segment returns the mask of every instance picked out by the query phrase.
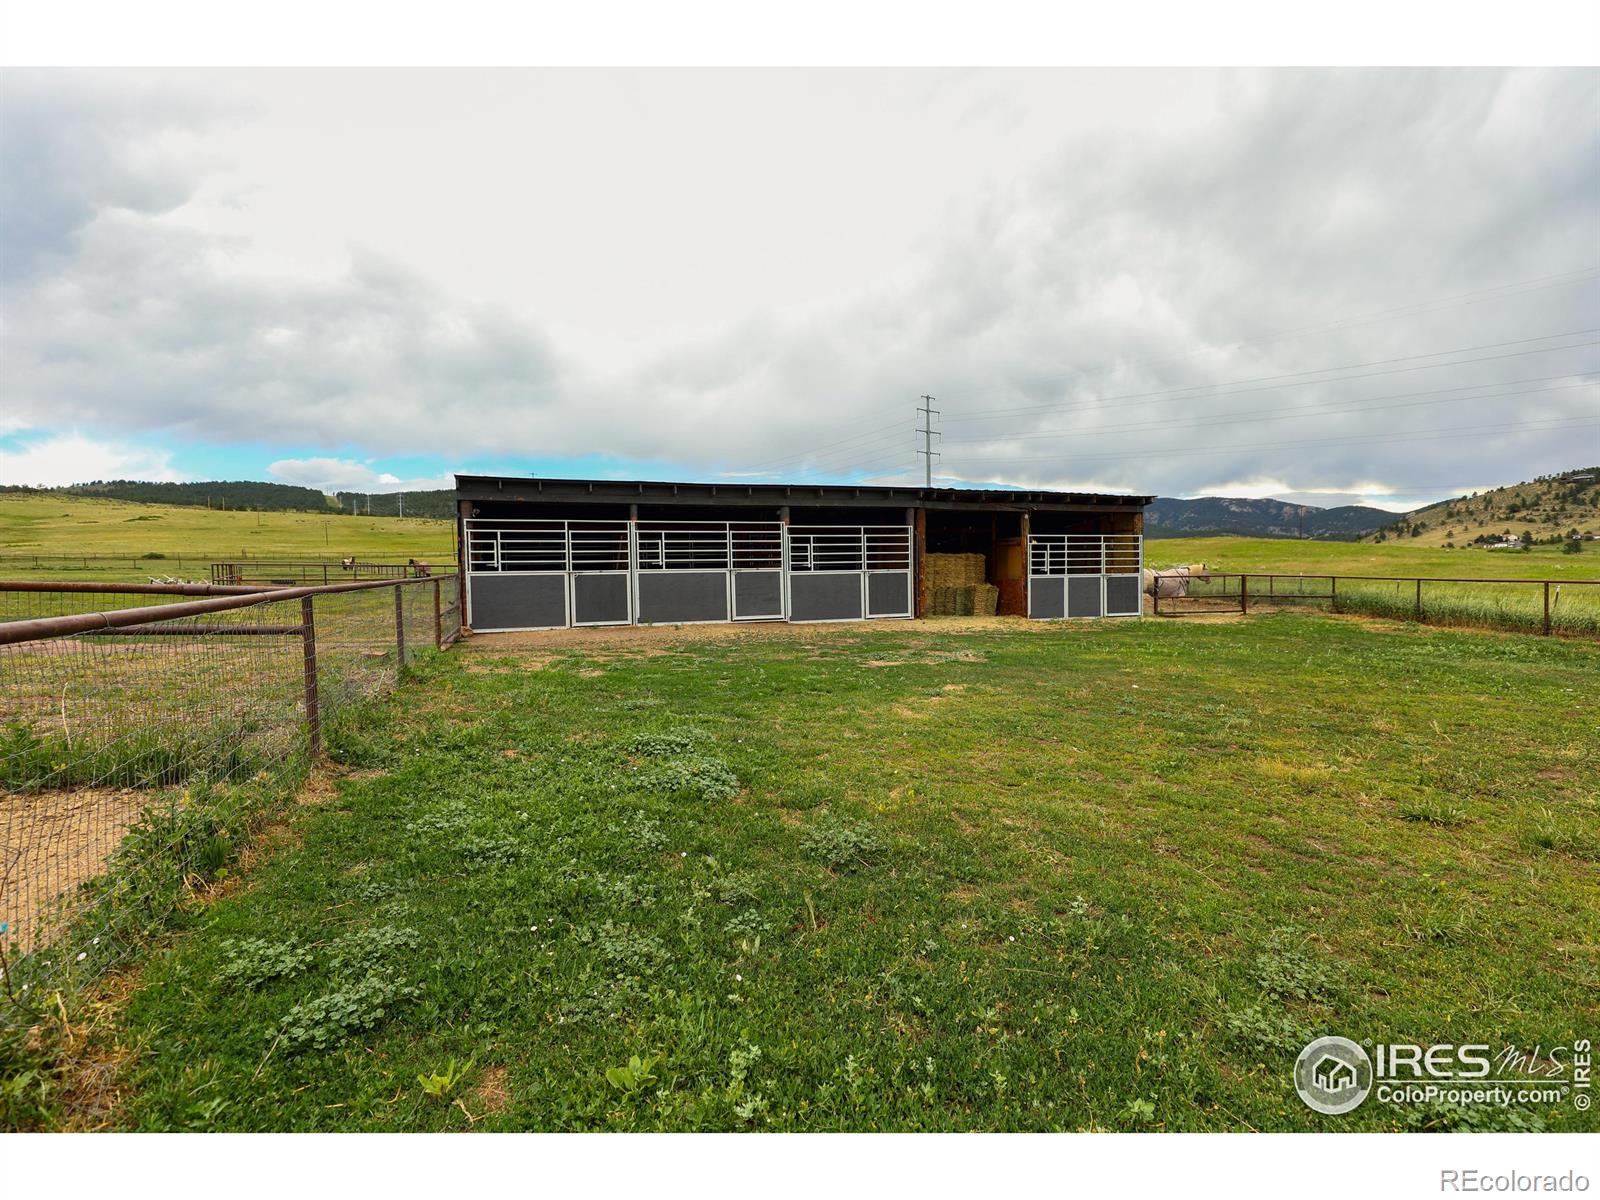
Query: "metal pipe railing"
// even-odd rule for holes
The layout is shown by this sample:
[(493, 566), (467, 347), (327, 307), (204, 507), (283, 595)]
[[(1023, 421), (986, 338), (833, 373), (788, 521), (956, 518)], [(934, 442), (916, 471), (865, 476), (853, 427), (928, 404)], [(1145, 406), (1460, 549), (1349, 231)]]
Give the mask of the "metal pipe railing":
[[(164, 620), (178, 620), (267, 603), (311, 596), (387, 587), (395, 588), (430, 583), (430, 578), (367, 581), (293, 588), (254, 588), (221, 596), (175, 604), (38, 618), (0, 623), (0, 645), (121, 628)], [(136, 585), (109, 588), (113, 591), (124, 591)], [(211, 587), (216, 585), (161, 585), (176, 587), (188, 586)]]

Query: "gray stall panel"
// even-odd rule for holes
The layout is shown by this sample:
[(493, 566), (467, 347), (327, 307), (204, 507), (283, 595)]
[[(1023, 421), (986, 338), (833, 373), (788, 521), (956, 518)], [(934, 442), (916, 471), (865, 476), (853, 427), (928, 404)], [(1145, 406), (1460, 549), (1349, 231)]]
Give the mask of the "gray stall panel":
[(1029, 582), (1029, 616), (1038, 619), (1057, 619), (1065, 616), (1064, 581), (1061, 577), (1032, 578)]
[(867, 575), (868, 616), (909, 616), (910, 592), (910, 575), (903, 572), (873, 573)]
[(630, 619), (628, 592), (629, 580), (627, 574), (574, 574), (572, 578), (573, 603), (572, 604), (573, 625), (628, 624)]
[(737, 620), (782, 618), (782, 577), (779, 571), (736, 571), (733, 576), (734, 600), (734, 616)]
[(1106, 610), (1108, 615), (1137, 615), (1141, 610), (1141, 580), (1139, 575), (1115, 575), (1106, 577), (1105, 588)]
[(638, 621), (645, 624), (719, 622), (730, 620), (726, 572), (642, 571), (638, 575)]
[(477, 631), (563, 627), (567, 625), (567, 578), (565, 574), (533, 574), (506, 572), (497, 574), (473, 574), (468, 579), (469, 622)]
[(1098, 617), (1102, 615), (1101, 576), (1068, 576), (1067, 581), (1067, 617)]
[(795, 621), (862, 620), (861, 573), (854, 572), (846, 574), (794, 573), (790, 575), (790, 620)]

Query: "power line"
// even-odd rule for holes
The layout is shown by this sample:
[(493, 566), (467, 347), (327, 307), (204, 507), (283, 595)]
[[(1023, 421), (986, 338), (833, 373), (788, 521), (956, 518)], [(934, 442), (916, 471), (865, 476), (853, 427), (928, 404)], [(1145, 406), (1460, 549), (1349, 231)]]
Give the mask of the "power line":
[[(1590, 380), (1545, 388), (1474, 395), (1444, 396), (1440, 394), (1501, 385), (1495, 384), (1468, 385), (1375, 397), (1343, 403), (1292, 409), (1265, 409), (1178, 419), (1169, 418), (1085, 429), (996, 435), (986, 440), (951, 443), (954, 447), (966, 448), (1009, 442), (1091, 437), (1128, 432), (1184, 428), (1203, 428), (1255, 420), (1289, 420), (1347, 413), (1366, 413), (1440, 404), (1527, 397), (1600, 385), (1600, 381)], [(1569, 374), (1504, 382), (1511, 384), (1567, 379)], [(1399, 403), (1374, 402), (1432, 395), (1440, 398)]]
[[(1280, 389), (1288, 383), (1274, 383), (1258, 387), (1237, 387), (1243, 384), (1264, 384), (1268, 381), (1304, 379), (1308, 376), (1467, 352), (1565, 337), (1586, 336), (1600, 331), (1598, 327), (1503, 342), (1460, 347), (1448, 350), (1276, 375), (1183, 386), (1153, 391), (1100, 397), (1091, 405), (1065, 405), (1053, 404), (990, 410), (972, 416), (952, 418), (953, 422), (968, 422), (992, 419), (996, 417), (1058, 411), (1080, 411), (1132, 401), (1140, 404), (1159, 403), (1174, 399), (1213, 399), (1219, 396)], [(1420, 363), (1410, 366), (1316, 380), (1305, 380), (1311, 384), (1335, 383), (1418, 370), (1436, 369), (1593, 346), (1600, 342), (1586, 341), (1564, 346), (1546, 347), (1439, 363)], [(1184, 396), (1179, 394), (1220, 387), (1237, 388), (1233, 391), (1203, 396)]]
[[(1450, 298), (1382, 310), (1362, 317), (1337, 320), (1324, 324), (1277, 332), (1259, 337), (1206, 347), (1207, 351), (1236, 349), (1244, 346), (1261, 344), (1301, 335), (1374, 323), (1390, 316), (1452, 307), (1458, 304), (1472, 304), (1483, 298), (1510, 298), (1540, 290), (1584, 282), (1600, 275), (1600, 265), (1458, 294)], [(1035, 382), (1050, 382), (1103, 373), (1114, 368), (1156, 361), (1158, 356), (1148, 355), (1138, 359), (1121, 360), (1096, 368), (1073, 371), (1051, 376), (1036, 377)], [(956, 400), (983, 399), (983, 395), (957, 394)], [(1522, 290), (1507, 293), (1507, 297), (1490, 296), (1489, 294), (1514, 288)]]
[(976, 466), (1024, 462), (1052, 462), (1097, 461), (1112, 458), (1142, 457), (1147, 458), (1199, 455), (1253, 449), (1277, 449), (1287, 447), (1375, 442), (1398, 442), (1439, 437), (1462, 436), (1484, 431), (1503, 431), (1541, 427), (1550, 429), (1600, 427), (1600, 417), (1579, 418), (1546, 418), (1520, 423), (1498, 423), (1488, 425), (1413, 431), (1406, 433), (1237, 444), (1189, 449), (1120, 451), (1078, 456), (1062, 456), (1056, 455), (988, 458), (972, 462)]

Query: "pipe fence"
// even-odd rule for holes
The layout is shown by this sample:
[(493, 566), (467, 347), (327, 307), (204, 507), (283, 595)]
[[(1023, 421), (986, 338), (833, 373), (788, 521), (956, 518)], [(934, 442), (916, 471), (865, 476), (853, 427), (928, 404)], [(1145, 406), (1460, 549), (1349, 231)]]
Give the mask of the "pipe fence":
[(1198, 572), (1187, 577), (1180, 596), (1162, 595), (1162, 588), (1150, 589), (1152, 614), (1169, 617), (1313, 605), (1331, 612), (1379, 616), (1430, 624), (1506, 629), (1552, 635), (1600, 636), (1600, 579), (1489, 579), (1344, 575), (1295, 575), (1264, 573)]
[(292, 794), (320, 753), (354, 728), (365, 705), (394, 686), (403, 667), (454, 642), (461, 632), (460, 594), (455, 576), (284, 589), (192, 585), (58, 584), (54, 589), (28, 580), (0, 583), (0, 923), (0, 1026), (32, 1023), (45, 996), (79, 988), (150, 940), (180, 904), (224, 878), (266, 816)]

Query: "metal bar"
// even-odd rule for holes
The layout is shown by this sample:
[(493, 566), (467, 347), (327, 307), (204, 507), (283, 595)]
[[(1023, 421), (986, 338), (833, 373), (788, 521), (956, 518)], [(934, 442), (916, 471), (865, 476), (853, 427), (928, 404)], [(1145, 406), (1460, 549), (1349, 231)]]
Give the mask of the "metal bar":
[(309, 749), (314, 757), (321, 752), (321, 741), (316, 648), (314, 617), (314, 601), (312, 595), (306, 595), (301, 598), (304, 691)]
[(148, 625), (106, 628), (88, 631), (84, 636), (178, 636), (201, 635), (241, 636), (298, 636), (303, 632), (300, 625), (205, 625), (201, 626), (177, 623), (160, 623)]
[(196, 583), (177, 584), (121, 583), (98, 581), (24, 581), (0, 581), (0, 592), (22, 592), (94, 594), (151, 594), (197, 596), (251, 594), (274, 590), (270, 585), (249, 585), (243, 586)]
[(1544, 636), (1550, 636), (1552, 632), (1551, 603), (1551, 584), (1547, 580), (1543, 585), (1543, 626), (1542, 631)]
[(443, 641), (441, 601), (441, 581), (435, 577), (433, 584), (433, 609), (435, 644), (436, 649), (443, 649)]
[(1415, 588), (1415, 599), (1414, 610), (1415, 618), (1420, 624), (1423, 620), (1422, 593), (1423, 579), (1417, 578)]
[(229, 594), (169, 605), (154, 605), (128, 609), (40, 618), (0, 623), (0, 646), (47, 638), (87, 633), (106, 628), (117, 628), (192, 617), (261, 604), (323, 594), (331, 594), (375, 588), (406, 586), (405, 581), (363, 581), (322, 586), (297, 588), (251, 589), (241, 594)]
[(404, 667), (406, 660), (406, 654), (403, 600), (400, 587), (395, 587), (394, 592), (395, 625), (398, 662), (399, 666)]

